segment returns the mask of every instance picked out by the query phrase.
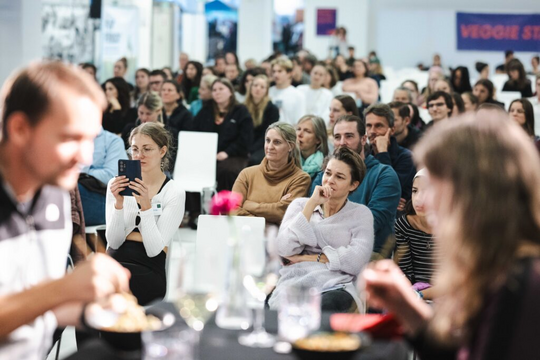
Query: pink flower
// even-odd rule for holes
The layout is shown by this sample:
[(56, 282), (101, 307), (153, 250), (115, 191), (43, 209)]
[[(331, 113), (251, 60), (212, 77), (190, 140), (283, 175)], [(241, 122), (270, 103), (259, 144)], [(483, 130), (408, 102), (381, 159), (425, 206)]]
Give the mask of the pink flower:
[(242, 203), (243, 198), (241, 194), (233, 192), (227, 190), (223, 190), (218, 193), (212, 198), (211, 203), (210, 211), (211, 215), (229, 215), (233, 211), (237, 209)]

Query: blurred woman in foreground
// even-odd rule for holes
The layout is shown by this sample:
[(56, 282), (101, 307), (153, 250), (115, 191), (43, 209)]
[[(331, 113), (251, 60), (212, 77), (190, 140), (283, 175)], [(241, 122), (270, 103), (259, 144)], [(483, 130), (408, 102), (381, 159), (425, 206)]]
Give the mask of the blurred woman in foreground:
[(536, 304), (540, 291), (540, 173), (538, 154), (525, 132), (503, 114), (490, 112), (488, 119), (479, 115), (447, 122), (434, 129), (418, 143), (415, 149), (416, 161), (427, 168), (430, 185), (426, 197), (427, 206), (433, 211), (433, 230), (442, 254), (439, 271), (434, 281), (438, 290), (434, 309), (423, 303), (410, 289), (411, 285), (392, 261), (381, 261), (373, 264), (363, 273), (370, 306), (384, 308), (395, 315), (422, 359), (533, 359), (540, 351), (540, 343), (535, 338), (540, 329), (540, 312)]

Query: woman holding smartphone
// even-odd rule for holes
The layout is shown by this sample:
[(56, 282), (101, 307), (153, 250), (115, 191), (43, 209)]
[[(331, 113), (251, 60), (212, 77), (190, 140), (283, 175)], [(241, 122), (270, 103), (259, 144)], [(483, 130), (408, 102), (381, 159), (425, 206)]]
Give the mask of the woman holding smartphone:
[[(131, 182), (124, 176), (118, 176), (109, 182), (106, 199), (106, 237), (108, 241), (108, 253), (131, 272), (130, 289), (141, 305), (145, 305), (154, 300), (164, 298), (166, 291), (166, 273), (165, 269), (166, 249), (179, 226), (184, 215), (185, 192), (163, 172), (167, 170), (170, 160), (171, 135), (161, 124), (149, 122), (136, 127), (131, 133), (129, 140), (133, 160), (140, 160), (142, 178)], [(133, 196), (123, 196), (119, 193), (128, 188), (134, 190)]]

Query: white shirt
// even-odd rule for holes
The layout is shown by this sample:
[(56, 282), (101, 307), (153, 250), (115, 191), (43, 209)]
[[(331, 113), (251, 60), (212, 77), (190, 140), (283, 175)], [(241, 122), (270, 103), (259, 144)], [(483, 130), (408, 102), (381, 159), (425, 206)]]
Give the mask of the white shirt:
[(269, 95), (274, 105), (278, 107), (280, 114), (280, 121), (286, 122), (294, 126), (303, 115), (306, 115), (305, 110), (305, 99), (303, 94), (296, 88), (291, 85), (284, 89), (279, 89), (275, 86), (272, 86), (269, 91)]
[(296, 88), (301, 92), (302, 92), (305, 98), (305, 114), (310, 114), (315, 115), (321, 117), (327, 124), (329, 121), (329, 111), (331, 100), (333, 99), (333, 95), (331, 91), (325, 88), (313, 89), (308, 85), (301, 85)]
[[(180, 225), (183, 218), (185, 206), (185, 191), (172, 179), (168, 181), (158, 194), (151, 199), (152, 208), (144, 211), (140, 211), (134, 196), (124, 196), (124, 205), (122, 209), (117, 209), (114, 207), (115, 199), (110, 189), (113, 178), (108, 185), (106, 199), (106, 236), (109, 246), (114, 249), (118, 249), (124, 243), (127, 236), (137, 227), (138, 227), (141, 234), (146, 252), (149, 257), (156, 257), (167, 246)], [(136, 227), (136, 218), (139, 214), (141, 219), (139, 225)]]

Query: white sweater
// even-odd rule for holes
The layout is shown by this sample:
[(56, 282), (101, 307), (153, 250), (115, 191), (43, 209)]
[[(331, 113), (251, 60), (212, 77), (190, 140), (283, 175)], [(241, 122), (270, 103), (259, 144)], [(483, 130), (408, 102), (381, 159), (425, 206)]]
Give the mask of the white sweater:
[[(185, 191), (173, 180), (169, 180), (167, 184), (151, 200), (152, 208), (145, 211), (140, 211), (134, 196), (124, 196), (124, 205), (122, 209), (117, 209), (114, 207), (115, 199), (110, 189), (113, 178), (108, 184), (106, 199), (106, 237), (108, 242), (108, 246), (114, 249), (118, 249), (124, 243), (127, 236), (136, 228), (135, 221), (137, 215), (139, 214), (141, 219), (138, 228), (141, 234), (146, 252), (149, 257), (154, 257), (160, 254), (163, 249), (167, 246), (180, 225), (184, 215), (185, 205)], [(160, 216), (158, 206), (159, 204), (161, 209)]]
[(319, 116), (324, 120), (326, 124), (329, 122), (329, 112), (330, 104), (333, 98), (333, 95), (331, 91), (325, 88), (315, 89), (317, 90), (312, 89), (309, 85), (300, 85), (296, 88), (304, 94), (306, 107), (305, 110), (305, 114), (309, 114)]
[(274, 105), (278, 107), (280, 115), (279, 120), (295, 126), (300, 118), (304, 115), (306, 115), (305, 110), (305, 99), (303, 94), (296, 88), (291, 85), (284, 89), (279, 89), (275, 86), (272, 86), (269, 90), (269, 95)]
[(341, 285), (358, 301), (358, 296), (354, 287), (354, 282), (365, 265), (369, 262), (373, 248), (374, 238), (373, 216), (366, 206), (348, 201), (339, 212), (327, 218), (323, 217), (321, 207), (317, 206), (308, 223), (306, 218), (302, 212), (309, 198), (297, 198), (289, 205), (280, 228), (277, 239), (278, 252), (280, 256), (285, 257), (299, 254), (310, 255), (324, 253), (329, 260), (326, 264), (315, 262), (303, 262), (282, 267), (280, 271), (280, 278), (269, 302), (271, 308), (277, 308), (284, 289), (289, 286), (297, 286), (314, 287), (323, 292)]

